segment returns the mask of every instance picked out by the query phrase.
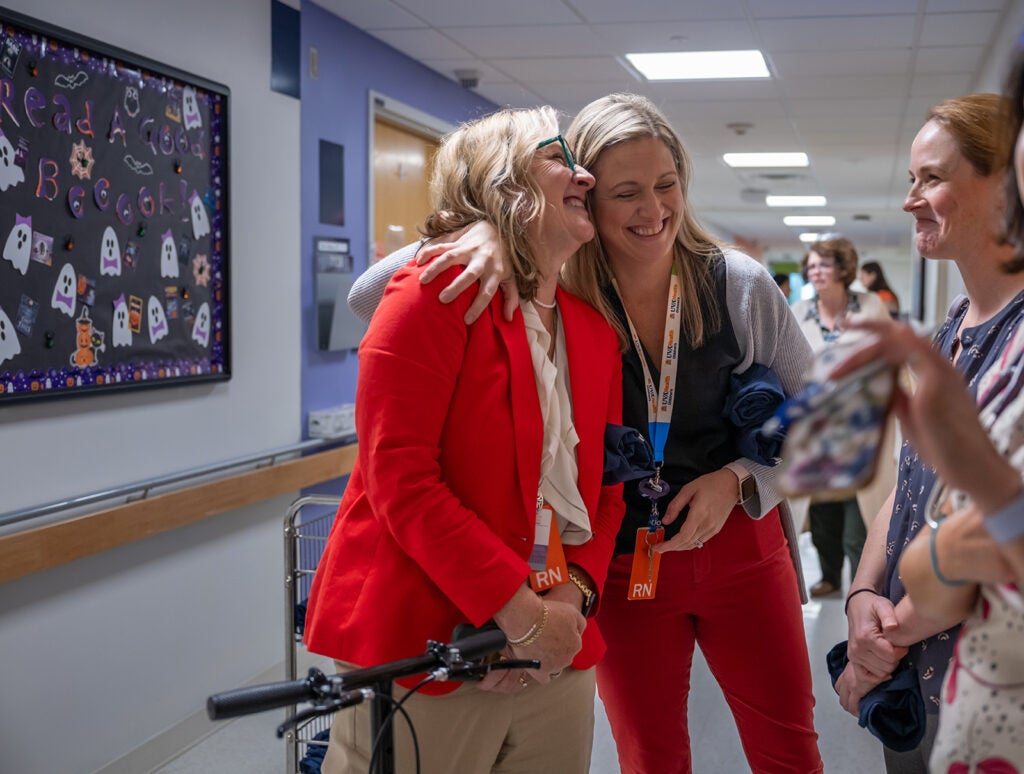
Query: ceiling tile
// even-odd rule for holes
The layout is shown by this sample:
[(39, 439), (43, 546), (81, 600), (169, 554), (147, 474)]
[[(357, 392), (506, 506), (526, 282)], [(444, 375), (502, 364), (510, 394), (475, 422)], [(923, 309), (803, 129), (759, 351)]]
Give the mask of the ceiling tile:
[(930, 14), (925, 15), (920, 42), (922, 46), (982, 46), (990, 44), (1002, 15), (997, 12), (968, 12), (966, 13)]
[(717, 0), (713, 3), (706, 0), (646, 0), (642, 3), (627, 3), (620, 0), (572, 0), (572, 4), (588, 22), (600, 24), (623, 22), (652, 21), (658, 22), (721, 19), (744, 19), (743, 5), (737, 0)]
[(537, 83), (606, 81), (632, 79), (631, 75), (616, 58), (606, 57), (544, 58), (505, 59), (497, 58), (491, 59), (491, 65), (514, 78)]
[(923, 47), (918, 49), (914, 68), (915, 72), (939, 74), (944, 73), (974, 73), (983, 60), (986, 49), (981, 46), (942, 46), (940, 47)]
[(630, 23), (594, 25), (593, 30), (609, 46), (608, 53), (617, 54), (664, 51), (711, 50), (719, 51), (755, 49), (759, 47), (757, 39), (747, 24), (730, 21), (702, 21), (698, 22)]
[(478, 0), (445, 0), (441, 2), (420, 2), (416, 0), (399, 0), (399, 4), (436, 27), (518, 26), (529, 20), (531, 24), (573, 24), (581, 21), (578, 15), (565, 3), (548, 0), (516, 0), (512, 2), (482, 2)]
[(825, 77), (808, 75), (797, 77), (792, 77), (780, 82), (780, 89), (786, 96), (796, 98), (849, 98), (856, 99), (876, 97), (881, 98), (893, 98), (905, 95), (910, 76), (884, 76), (874, 75), (862, 76), (856, 75)]
[(748, 5), (753, 16), (758, 19), (811, 17), (822, 16), (853, 16), (895, 14), (913, 14), (917, 12), (918, 0), (858, 0), (854, 2), (824, 2), (820, 0), (748, 0)]
[(371, 33), (383, 42), (408, 56), (418, 60), (444, 58), (460, 58), (472, 53), (435, 30), (428, 29), (384, 29), (376, 30)]
[(546, 57), (598, 56), (609, 55), (606, 42), (587, 25), (576, 24), (570, 25), (472, 27), (448, 28), (444, 31), (472, 53), (488, 58), (517, 58)]
[(759, 21), (757, 27), (768, 52), (801, 51), (830, 51), (895, 48), (904, 48), (913, 41), (916, 17), (912, 15), (895, 15), (843, 18), (808, 18)]
[(860, 75), (900, 75), (909, 71), (913, 53), (908, 47), (890, 49), (857, 51), (849, 50), (839, 50), (831, 52), (826, 56), (822, 56), (821, 52), (782, 52), (771, 54), (770, 59), (774, 71), (779, 77), (786, 78), (811, 72), (820, 76), (847, 75), (854, 72)]

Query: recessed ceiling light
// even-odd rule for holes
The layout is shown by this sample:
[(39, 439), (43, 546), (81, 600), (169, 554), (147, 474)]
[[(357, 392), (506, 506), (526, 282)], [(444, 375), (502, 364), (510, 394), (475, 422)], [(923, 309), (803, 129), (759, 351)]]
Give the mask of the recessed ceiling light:
[(777, 195), (767, 195), (765, 198), (766, 205), (770, 207), (818, 207), (827, 205), (827, 200), (825, 196), (799, 196)]
[(785, 216), (783, 220), (786, 226), (800, 227), (834, 226), (836, 221), (835, 216), (807, 216), (793, 215), (791, 216)]
[(723, 153), (723, 159), (728, 166), (736, 168), (741, 167), (745, 168), (768, 167), (805, 167), (809, 166), (808, 154), (801, 152), (787, 152), (777, 153)]
[(806, 243), (812, 243), (818, 241), (821, 235), (817, 232), (806, 232), (799, 234), (799, 241)]
[(743, 50), (739, 51), (698, 51), (643, 53), (631, 53), (625, 55), (630, 64), (647, 80), (703, 80), (771, 77), (763, 56), (759, 50)]

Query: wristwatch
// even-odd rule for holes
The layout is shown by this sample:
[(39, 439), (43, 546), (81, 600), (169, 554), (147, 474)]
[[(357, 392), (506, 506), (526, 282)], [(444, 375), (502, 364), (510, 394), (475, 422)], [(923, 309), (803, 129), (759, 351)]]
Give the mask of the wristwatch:
[(756, 479), (748, 470), (739, 480), (739, 503), (743, 503), (754, 497), (757, 491)]
[(569, 580), (578, 587), (583, 596), (583, 602), (581, 606), (581, 614), (587, 618), (596, 601), (596, 595), (580, 575), (570, 570), (568, 573)]

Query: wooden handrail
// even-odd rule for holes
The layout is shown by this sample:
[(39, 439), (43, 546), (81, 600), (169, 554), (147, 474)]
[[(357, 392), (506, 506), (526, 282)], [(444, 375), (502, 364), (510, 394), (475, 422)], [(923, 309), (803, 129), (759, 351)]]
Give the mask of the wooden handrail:
[(349, 474), (356, 458), (357, 444), (351, 444), (285, 462), (107, 509), (54, 524), (35, 528), (0, 537), (0, 583), (5, 582), (230, 511)]

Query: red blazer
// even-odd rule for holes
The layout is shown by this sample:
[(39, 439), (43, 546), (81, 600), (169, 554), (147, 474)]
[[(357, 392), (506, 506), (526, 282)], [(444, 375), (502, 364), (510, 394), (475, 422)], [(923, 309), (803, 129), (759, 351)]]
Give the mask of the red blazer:
[[(421, 285), (412, 265), (402, 268), (391, 281), (359, 350), (360, 368), (355, 405), (359, 453), (310, 591), (304, 640), (311, 651), (365, 667), (422, 654), (428, 639), (449, 642), (455, 625), (465, 621), (479, 627), (510, 599), (529, 574), (527, 559), (532, 548), (543, 431), (535, 378), (521, 311), (510, 324), (502, 318), (500, 293), (479, 320), (467, 328), (462, 319), (471, 300), (465, 294), (446, 306), (436, 296), (459, 271), (452, 269), (429, 285)], [(600, 315), (582, 301), (559, 289), (556, 296), (566, 337), (581, 494), (590, 514), (593, 538), (582, 546), (565, 546), (567, 562), (578, 564), (602, 588), (624, 510), (620, 486), (601, 486), (605, 424), (621, 422), (621, 359), (616, 336)], [(583, 669), (595, 664), (605, 649), (592, 617), (573, 665)], [(447, 693), (458, 684), (444, 683), (428, 685), (428, 693)]]

